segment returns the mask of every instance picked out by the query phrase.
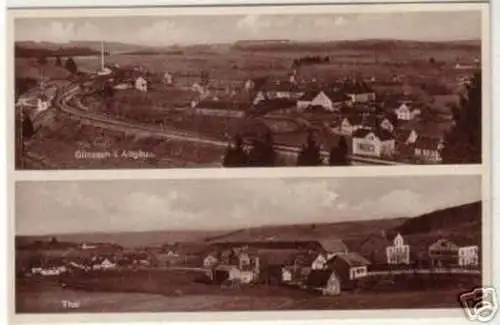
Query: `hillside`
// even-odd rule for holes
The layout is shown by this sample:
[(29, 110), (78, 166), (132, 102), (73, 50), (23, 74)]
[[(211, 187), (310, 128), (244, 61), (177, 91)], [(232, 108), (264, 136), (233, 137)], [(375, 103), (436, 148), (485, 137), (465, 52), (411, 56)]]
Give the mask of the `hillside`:
[(316, 51), (353, 50), (366, 51), (385, 50), (453, 50), (476, 51), (480, 51), (481, 43), (479, 40), (464, 41), (436, 42), (412, 41), (402, 40), (369, 39), (365, 40), (348, 40), (325, 42), (300, 42), (296, 41), (282, 42), (270, 42), (264, 41), (260, 42), (256, 41), (252, 42), (237, 42), (233, 44), (233, 49), (245, 51), (283, 51), (287, 52)]
[(413, 234), (426, 233), (440, 231), (452, 231), (466, 228), (467, 229), (480, 232), (481, 230), (482, 202), (475, 202), (473, 203), (459, 206), (436, 211), (413, 218), (407, 221), (393, 230), (402, 234)]

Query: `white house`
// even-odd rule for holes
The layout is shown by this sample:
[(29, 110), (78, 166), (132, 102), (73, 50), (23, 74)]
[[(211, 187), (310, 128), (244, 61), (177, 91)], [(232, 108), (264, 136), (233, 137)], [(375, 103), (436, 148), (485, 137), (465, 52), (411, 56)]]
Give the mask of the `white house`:
[(311, 104), (313, 100), (317, 95), (317, 92), (311, 91), (305, 92), (302, 96), (297, 99), (297, 110), (300, 112), (304, 112)]
[(44, 94), (43, 94), (37, 98), (37, 110), (38, 112), (42, 112), (48, 109), (50, 105), (50, 101), (48, 97)]
[(218, 263), (218, 259), (213, 255), (215, 254), (208, 254), (203, 260), (203, 267), (205, 267), (209, 268), (214, 266)]
[(460, 247), (458, 251), (458, 262), (459, 266), (478, 266), (479, 264), (479, 248), (476, 244), (475, 246), (472, 246)]
[(389, 157), (393, 155), (395, 150), (395, 139), (393, 135), (389, 132), (385, 130), (374, 131), (366, 129), (360, 129), (353, 133), (352, 142), (353, 140), (352, 149), (354, 155), (370, 156), (375, 157)]
[(172, 75), (168, 72), (165, 72), (163, 79), (164, 84), (167, 85), (172, 85), (173, 83), (173, 79)]
[(390, 264), (410, 264), (410, 249), (409, 245), (405, 244), (402, 236), (399, 233), (394, 239), (393, 246), (386, 247), (387, 263)]
[(135, 88), (140, 91), (143, 92), (147, 92), (148, 90), (148, 83), (146, 79), (144, 77), (140, 76), (135, 79)]
[(418, 159), (430, 163), (438, 163), (442, 161), (441, 151), (444, 147), (444, 141), (442, 138), (419, 136), (415, 143), (414, 156)]
[(320, 270), (325, 268), (327, 264), (328, 260), (327, 259), (323, 254), (319, 254), (313, 262), (312, 261), (311, 269), (316, 270)]
[(92, 267), (93, 270), (105, 270), (112, 269), (116, 267), (116, 264), (110, 261), (110, 260), (106, 258), (99, 263), (94, 264)]
[(420, 115), (421, 113), (420, 109), (416, 108), (411, 108), (409, 103), (403, 102), (398, 107), (394, 109), (394, 112), (397, 116), (398, 120), (407, 121), (413, 120), (416, 116)]

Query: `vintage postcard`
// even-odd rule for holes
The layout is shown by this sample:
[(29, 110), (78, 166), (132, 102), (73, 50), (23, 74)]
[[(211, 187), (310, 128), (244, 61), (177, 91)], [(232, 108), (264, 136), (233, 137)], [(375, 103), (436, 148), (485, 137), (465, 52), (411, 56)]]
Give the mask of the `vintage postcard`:
[(217, 167), (321, 166), (437, 164), (479, 164), (487, 160), (488, 100), (483, 99), (487, 81), (489, 44), (488, 4), (482, 3), (417, 4), (415, 5), (385, 4), (237, 7), (128, 9), (10, 10), (10, 69), (15, 84), (11, 85), (13, 166), (18, 170)]
[(51, 314), (142, 313), (146, 315), (177, 313), (232, 311), (316, 311), (316, 318), (329, 311), (354, 311), (379, 311), (384, 318), (399, 310), (413, 313), (417, 310), (446, 310), (464, 318), (465, 298), (475, 307), (473, 290), (490, 281), (491, 257), (488, 197), (482, 195), (484, 186), (480, 175), (437, 175), (357, 177), (282, 177), (116, 180), (17, 181), (15, 188), (15, 247), (14, 306), (16, 315)]

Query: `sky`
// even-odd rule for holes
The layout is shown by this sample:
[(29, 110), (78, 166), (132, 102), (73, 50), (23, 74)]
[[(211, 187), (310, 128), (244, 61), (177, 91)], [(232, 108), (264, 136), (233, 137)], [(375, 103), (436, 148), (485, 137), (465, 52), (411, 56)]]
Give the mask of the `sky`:
[(481, 39), (481, 12), (477, 11), (423, 12), (343, 14), (265, 15), (183, 16), (150, 17), (145, 16), (127, 17), (59, 18), (17, 18), (15, 22), (15, 41), (47, 41), (61, 43), (72, 41), (112, 41), (151, 46), (181, 45), (207, 43), (224, 43), (242, 40), (286, 39), (302, 41), (324, 41), (366, 39), (393, 39), (431, 41), (476, 40)]
[(305, 223), (337, 222), (353, 220), (405, 217), (411, 217), (448, 207), (479, 201), (481, 197), (480, 176), (451, 176), (434, 176), (319, 178), (267, 178), (233, 179), (143, 180), (61, 181), (21, 181), (16, 183), (16, 213), (15, 222), (17, 235), (37, 235), (100, 232), (114, 232), (164, 230), (220, 230), (269, 225), (279, 225)]

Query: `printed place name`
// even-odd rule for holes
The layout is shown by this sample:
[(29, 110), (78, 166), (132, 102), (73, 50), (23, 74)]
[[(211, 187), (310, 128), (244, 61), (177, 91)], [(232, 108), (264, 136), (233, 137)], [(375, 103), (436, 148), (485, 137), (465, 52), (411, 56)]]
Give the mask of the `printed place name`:
[(140, 150), (123, 150), (117, 151), (119, 150), (111, 151), (88, 151), (76, 150), (74, 156), (75, 158), (81, 160), (95, 160), (118, 159), (135, 159), (133, 160), (142, 159), (147, 159), (156, 157), (156, 154)]

